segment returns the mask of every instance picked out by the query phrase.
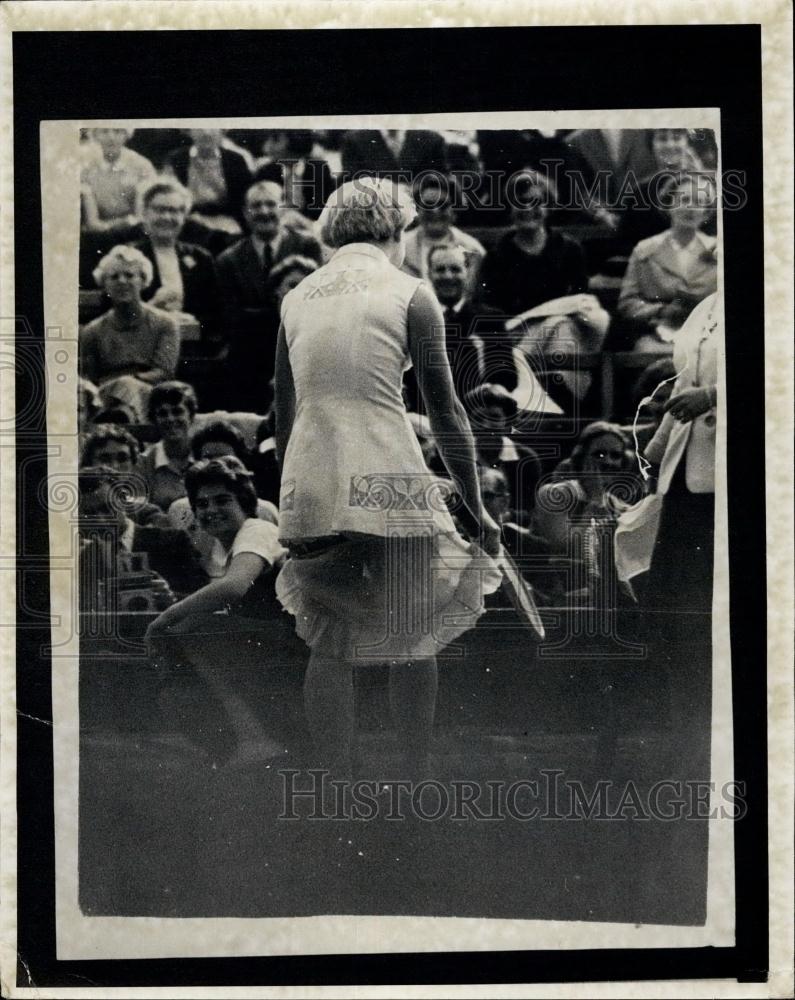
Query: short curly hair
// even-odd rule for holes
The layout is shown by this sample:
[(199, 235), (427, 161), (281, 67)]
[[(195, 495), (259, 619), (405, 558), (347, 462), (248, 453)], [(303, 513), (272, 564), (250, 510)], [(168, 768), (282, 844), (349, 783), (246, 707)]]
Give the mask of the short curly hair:
[(137, 206), (139, 216), (146, 209), (154, 198), (161, 194), (176, 194), (183, 199), (186, 213), (191, 211), (192, 203), (192, 197), (190, 192), (177, 180), (167, 176), (160, 175), (153, 180), (146, 182), (137, 190)]
[(203, 425), (191, 438), (191, 450), (195, 461), (202, 461), (201, 451), (206, 442), (222, 442), (230, 445), (238, 459), (245, 465), (248, 457), (248, 451), (243, 434), (234, 424), (225, 420), (215, 420)]
[(175, 405), (183, 402), (193, 418), (198, 410), (198, 402), (193, 387), (187, 383), (176, 380), (170, 380), (159, 383), (152, 389), (147, 406), (147, 417), (150, 423), (154, 423), (154, 415), (159, 407), (165, 402)]
[(317, 223), (322, 241), (331, 248), (338, 248), (350, 243), (361, 242), (384, 242), (395, 239), (416, 218), (416, 208), (410, 192), (403, 186), (390, 179), (362, 176), (343, 184), (330, 195)]
[(202, 487), (210, 485), (221, 485), (236, 497), (241, 508), (248, 517), (255, 517), (257, 512), (257, 497), (252, 474), (239, 459), (230, 456), (199, 461), (189, 467), (185, 475), (185, 486), (191, 508), (195, 513), (198, 494)]
[(80, 463), (81, 467), (94, 465), (94, 456), (97, 449), (108, 442), (115, 442), (128, 447), (133, 465), (137, 462), (141, 448), (136, 438), (122, 426), (110, 422), (96, 427), (88, 436), (85, 441), (82, 450)]
[(115, 246), (102, 257), (93, 271), (92, 275), (97, 286), (103, 286), (106, 272), (118, 262), (137, 267), (142, 275), (143, 283), (143, 288), (147, 288), (153, 280), (153, 266), (150, 260), (139, 250), (133, 247), (119, 244)]

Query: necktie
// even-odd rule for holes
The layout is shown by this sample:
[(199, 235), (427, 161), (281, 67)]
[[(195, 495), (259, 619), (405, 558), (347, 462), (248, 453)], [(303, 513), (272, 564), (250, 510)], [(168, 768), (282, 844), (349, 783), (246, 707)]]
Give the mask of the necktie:
[(265, 243), (263, 250), (262, 263), (263, 281), (266, 286), (273, 266), (273, 251), (271, 243)]

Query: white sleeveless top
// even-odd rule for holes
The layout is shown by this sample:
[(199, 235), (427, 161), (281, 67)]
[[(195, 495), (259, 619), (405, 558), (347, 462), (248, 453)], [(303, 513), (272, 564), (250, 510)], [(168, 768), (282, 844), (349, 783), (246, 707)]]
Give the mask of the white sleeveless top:
[(296, 413), (284, 460), (280, 500), (279, 536), (283, 541), (316, 538), (338, 533), (411, 534), (456, 530), (444, 503), (445, 482), (427, 470), (418, 441), (408, 419), (402, 396), (403, 373), (410, 364), (407, 330), (407, 308), (421, 280), (400, 272), (376, 246), (356, 242), (340, 248), (327, 264), (303, 280), (283, 301), (282, 315), (296, 395)]

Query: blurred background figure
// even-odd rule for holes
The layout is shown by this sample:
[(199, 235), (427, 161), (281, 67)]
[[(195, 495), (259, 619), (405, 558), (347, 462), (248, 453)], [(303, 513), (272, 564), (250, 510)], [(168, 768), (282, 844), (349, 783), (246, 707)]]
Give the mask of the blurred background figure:
[(311, 130), (269, 130), (263, 137), (260, 157), (256, 162), (253, 178), (255, 182), (271, 181), (280, 185), (284, 193), (284, 206), (309, 220), (317, 220), (324, 204), (334, 189), (335, 183), (330, 167), (324, 159), (314, 156), (315, 137)]
[(240, 233), (244, 193), (252, 181), (249, 162), (242, 153), (224, 145), (224, 129), (191, 129), (187, 131), (192, 143), (189, 147), (181, 146), (168, 155), (163, 172), (173, 175), (190, 193), (192, 201), (192, 215), (211, 228), (233, 233)]
[(388, 177), (410, 185), (416, 176), (424, 172), (447, 173), (449, 169), (445, 140), (438, 132), (427, 130), (382, 129), (378, 130), (352, 130), (347, 133), (342, 143), (342, 169), (345, 180), (349, 180), (358, 175)]
[(407, 273), (427, 279), (429, 275), (429, 255), (433, 249), (444, 246), (461, 248), (465, 256), (467, 280), (467, 292), (470, 297), (476, 292), (480, 265), (486, 251), (477, 239), (455, 226), (456, 206), (461, 203), (454, 179), (435, 174), (423, 174), (414, 183), (414, 196), (417, 207), (417, 225), (406, 233), (406, 252), (403, 268)]
[(604, 209), (613, 212), (629, 179), (635, 181), (649, 176), (655, 170), (655, 161), (648, 142), (648, 129), (581, 129), (566, 136), (566, 144), (578, 153), (589, 165), (594, 176), (603, 178), (604, 198), (599, 198)]
[(517, 404), (511, 395), (503, 386), (496, 384), (484, 384), (466, 394), (463, 402), (468, 414), (476, 446), (476, 459), (479, 470), (490, 469), (500, 471), (506, 478), (510, 491), (510, 506), (519, 522), (527, 521), (533, 510), (537, 485), (541, 477), (541, 466), (536, 452), (512, 433), (512, 425), (517, 413)]
[(81, 172), (81, 200), (82, 228), (89, 233), (125, 233), (137, 223), (137, 191), (140, 185), (154, 178), (155, 170), (150, 160), (125, 146), (135, 131), (123, 128), (95, 128), (90, 130), (91, 139), (82, 149), (83, 164)]

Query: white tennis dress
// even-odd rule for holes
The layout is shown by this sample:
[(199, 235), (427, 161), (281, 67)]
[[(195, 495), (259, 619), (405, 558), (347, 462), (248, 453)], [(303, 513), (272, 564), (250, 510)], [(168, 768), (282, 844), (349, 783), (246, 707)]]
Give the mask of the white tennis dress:
[(284, 460), (280, 498), (279, 537), (294, 552), (277, 579), (277, 596), (296, 619), (297, 632), (311, 646), (334, 656), (402, 660), (430, 656), (474, 624), (483, 609), (483, 594), (496, 590), (501, 578), (489, 557), (458, 534), (445, 502), (451, 486), (428, 470), (402, 400), (402, 376), (409, 365), (407, 308), (421, 280), (397, 270), (379, 248), (363, 242), (343, 246), (326, 265), (306, 278), (284, 298), (282, 316), (296, 396), (296, 413)]

